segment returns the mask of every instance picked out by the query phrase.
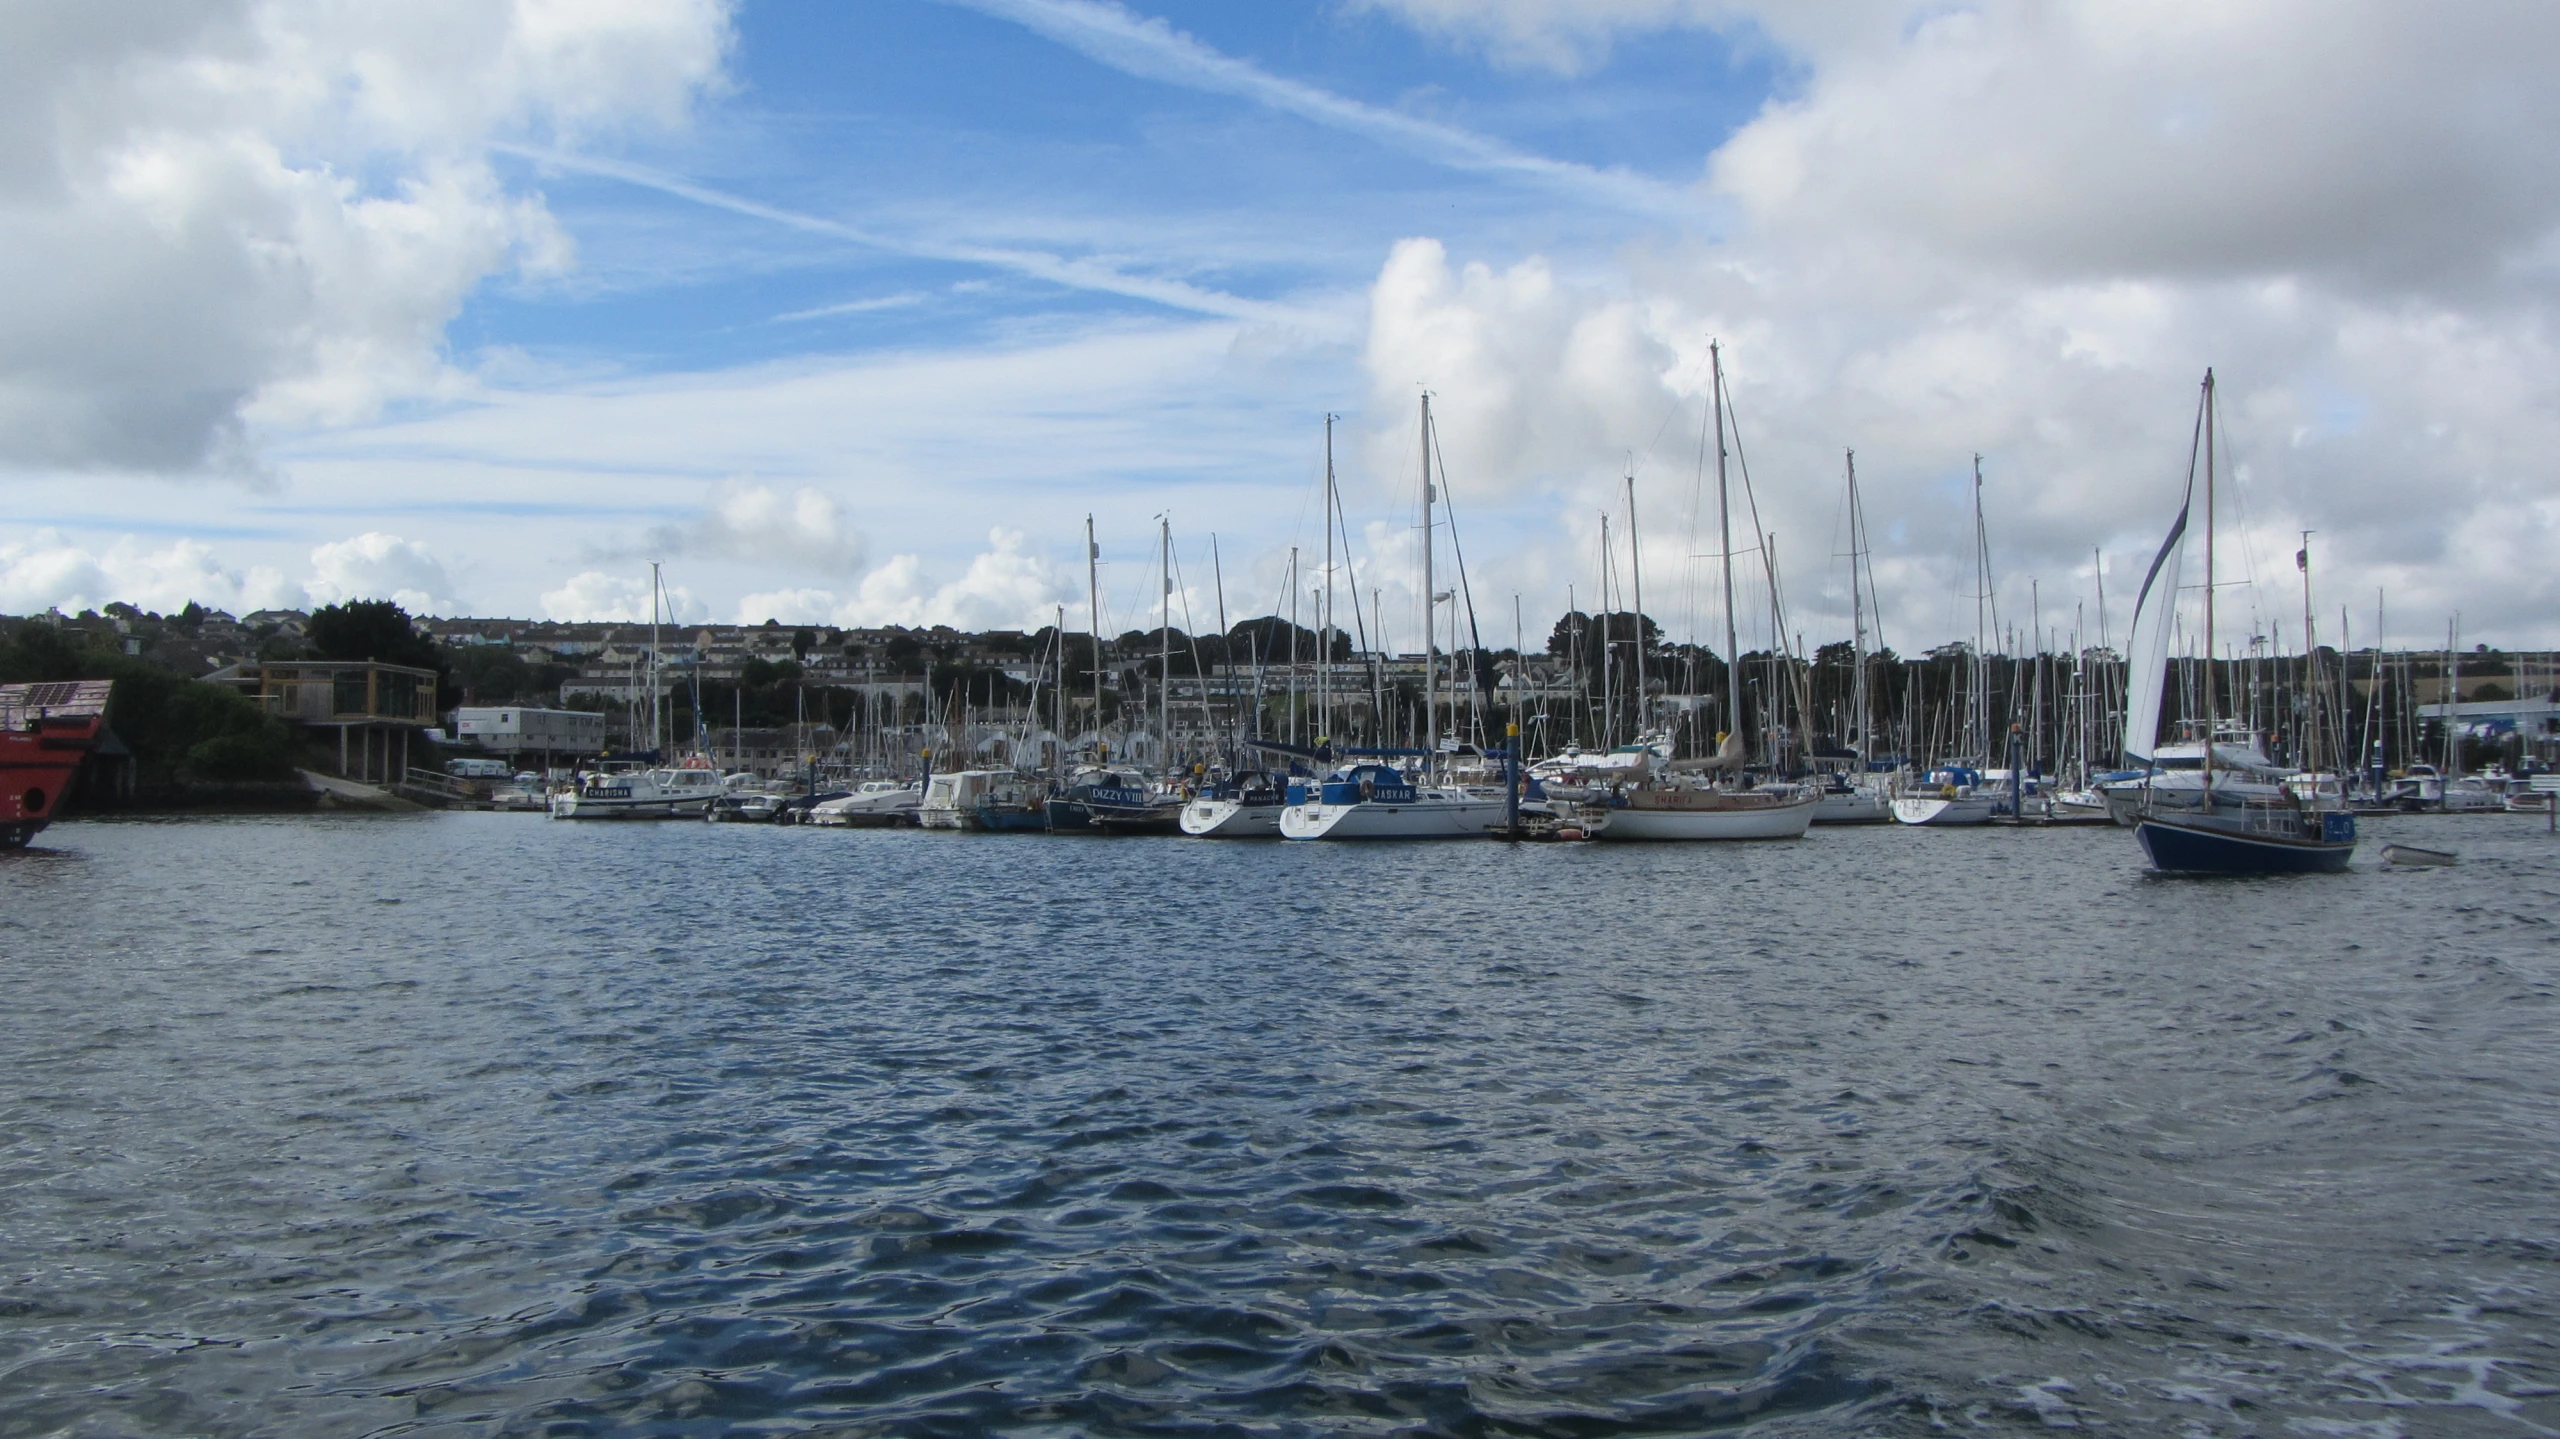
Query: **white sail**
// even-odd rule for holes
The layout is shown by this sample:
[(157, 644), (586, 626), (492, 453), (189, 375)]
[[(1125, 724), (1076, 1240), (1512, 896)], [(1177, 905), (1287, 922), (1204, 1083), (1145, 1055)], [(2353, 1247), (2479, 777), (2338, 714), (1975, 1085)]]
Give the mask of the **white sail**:
[(2186, 496), (2148, 572), (2138, 598), (2127, 652), (2126, 715), (2123, 743), (2128, 762), (2147, 766), (2154, 759), (2170, 644), (2175, 627), (2180, 571), (2193, 488), (2192, 463)]

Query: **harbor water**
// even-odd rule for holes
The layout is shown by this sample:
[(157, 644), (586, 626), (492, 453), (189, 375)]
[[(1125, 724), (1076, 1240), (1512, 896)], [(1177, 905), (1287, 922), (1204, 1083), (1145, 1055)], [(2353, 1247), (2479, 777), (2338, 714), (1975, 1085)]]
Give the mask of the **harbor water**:
[[(1770, 845), (1283, 844), (559, 822), (460, 815), (64, 823), (0, 871), (0, 1432), (13, 1435), (978, 1434), (1906, 1434), (2082, 1428), (2154, 1435), (2528, 1435), (2560, 1431), (2560, 848), (2536, 817), (2382, 819), (2348, 876), (2213, 882), (2149, 877), (2127, 831), (1836, 829)], [(2387, 839), (2459, 851), (2454, 868), (2394, 871), (2373, 862)]]

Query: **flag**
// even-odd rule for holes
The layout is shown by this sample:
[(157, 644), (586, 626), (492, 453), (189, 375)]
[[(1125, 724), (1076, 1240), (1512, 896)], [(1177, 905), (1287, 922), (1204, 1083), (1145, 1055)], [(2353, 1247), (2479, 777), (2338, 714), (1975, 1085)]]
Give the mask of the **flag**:
[(2295, 557), (2298, 570), (2307, 573), (2308, 563), (2307, 548), (2298, 550)]

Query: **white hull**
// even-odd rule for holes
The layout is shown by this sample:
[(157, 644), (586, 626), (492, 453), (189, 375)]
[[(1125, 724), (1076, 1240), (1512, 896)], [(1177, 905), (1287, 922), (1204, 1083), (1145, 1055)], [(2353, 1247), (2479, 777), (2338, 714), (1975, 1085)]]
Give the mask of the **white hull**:
[(1901, 824), (1938, 826), (1987, 825), (2002, 797), (1985, 794), (1951, 797), (1937, 796), (1901, 796), (1892, 801), (1892, 817)]
[(1823, 792), (1818, 798), (1811, 822), (1818, 825), (1888, 823), (1893, 818), (1890, 800), (1883, 794), (1873, 790), (1854, 789), (1845, 793)]
[(1275, 804), (1249, 805), (1237, 800), (1195, 800), (1184, 806), (1179, 823), (1185, 834), (1197, 837), (1237, 838), (1278, 838), (1282, 833), (1281, 819), (1286, 806)]
[(1428, 792), (1413, 801), (1400, 803), (1369, 801), (1346, 804), (1306, 803), (1285, 808), (1280, 819), (1280, 834), (1290, 840), (1368, 839), (1481, 838), (1505, 821), (1508, 809), (1502, 797), (1442, 796), (1440, 792)]
[(1802, 799), (1776, 805), (1726, 809), (1657, 809), (1630, 807), (1608, 809), (1606, 825), (1598, 829), (1598, 838), (1614, 841), (1676, 841), (1801, 839), (1815, 819), (1819, 801)]

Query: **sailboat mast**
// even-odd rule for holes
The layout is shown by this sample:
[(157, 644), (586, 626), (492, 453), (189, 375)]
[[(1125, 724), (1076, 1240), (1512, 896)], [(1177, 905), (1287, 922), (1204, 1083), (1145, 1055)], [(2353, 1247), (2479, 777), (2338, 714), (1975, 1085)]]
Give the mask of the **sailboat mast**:
[(1170, 726), (1170, 603), (1172, 591), (1170, 566), (1169, 515), (1160, 517), (1160, 645), (1159, 734), (1160, 744), (1159, 773), (1168, 775), (1172, 772), (1173, 748)]
[(1849, 509), (1853, 619), (1852, 719), (1858, 738), (1855, 746), (1863, 766), (1871, 748), (1868, 733), (1868, 682), (1861, 578), (1859, 570), (1864, 538), (1864, 528), (1854, 465), (1854, 449), (1845, 452)]
[(1326, 418), (1325, 527), (1326, 550), (1324, 572), (1324, 587), (1318, 649), (1318, 742), (1323, 744), (1332, 732), (1330, 664), (1334, 599), (1334, 517), (1336, 490), (1333, 450), (1333, 427), (1336, 417), (1328, 412)]
[(1633, 684), (1634, 713), (1632, 742), (1643, 744), (1648, 703), (1645, 663), (1644, 609), (1641, 586), (1640, 542), (1637, 518), (1635, 487), (1631, 466), (1626, 480), (1629, 512), (1630, 577), (1635, 618), (1634, 622), (1635, 670)]
[(1716, 457), (1726, 649), (1726, 735), (1741, 734), (1739, 658), (1732, 571), (1734, 553), (1732, 541), (1727, 477), (1724, 404), (1725, 388), (1721, 370), (1720, 343), (1711, 342), (1711, 393), (1716, 436)]
[(2214, 642), (2215, 626), (2215, 554), (2216, 454), (2215, 377), (2209, 367), (2203, 383), (2204, 392), (2206, 475), (2206, 524), (2203, 652), (2204, 656), (2203, 714), (2204, 718), (2202, 778), (2205, 805), (2210, 809), (2214, 770), (2215, 704)]
[(1600, 729), (1600, 745), (1605, 749), (1613, 746), (1616, 694), (1610, 611), (1611, 586), (1609, 518), (1604, 511), (1600, 516), (1599, 589), (1600, 648), (1602, 685), (1602, 713)]
[(652, 607), (649, 676), (650, 749), (659, 752), (663, 763), (660, 661), (660, 601), (662, 590), (661, 563), (652, 561)]
[(1092, 648), (1090, 658), (1093, 674), (1094, 716), (1098, 760), (1103, 732), (1103, 671), (1100, 646), (1098, 584), (1098, 543), (1096, 539), (1093, 516), (1089, 513), (1087, 521), (1088, 547), (1089, 631)]
[(1423, 522), (1422, 533), (1425, 640), (1423, 655), (1425, 666), (1425, 769), (1428, 773), (1438, 752), (1437, 678), (1433, 652), (1436, 639), (1436, 596), (1433, 566), (1433, 507), (1436, 496), (1431, 477), (1431, 421), (1427, 392), (1421, 398), (1421, 447)]
[(2302, 546), (2297, 555), (2297, 564), (2302, 576), (2304, 611), (2304, 697), (2303, 710), (2306, 727), (2304, 746), (2308, 769), (2319, 772), (2318, 749), (2320, 734), (2320, 692), (2316, 654), (2308, 542), (2314, 531), (2302, 531)]
[(1967, 720), (1966, 747), (1977, 747), (1986, 763), (1990, 756), (1988, 621), (1987, 612), (1990, 591), (1986, 525), (1983, 508), (1981, 458), (1978, 453), (1973, 456), (1977, 562), (1977, 638), (1973, 666), (1973, 693)]

